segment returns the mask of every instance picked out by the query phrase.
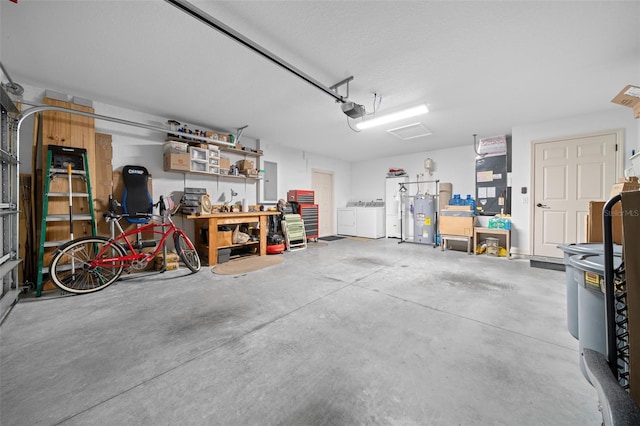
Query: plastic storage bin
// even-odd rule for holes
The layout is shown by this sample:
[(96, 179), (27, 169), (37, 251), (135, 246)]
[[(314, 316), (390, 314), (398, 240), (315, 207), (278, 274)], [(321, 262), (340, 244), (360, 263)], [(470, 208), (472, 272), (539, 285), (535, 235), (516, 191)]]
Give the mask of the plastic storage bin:
[[(582, 254), (589, 255), (602, 255), (604, 251), (603, 243), (582, 243), (580, 244), (563, 244), (558, 246), (564, 253), (565, 276), (566, 284), (567, 325), (570, 334), (577, 339), (579, 338), (578, 303), (578, 285), (577, 281), (574, 277), (574, 268), (570, 261), (571, 256)], [(622, 246), (618, 245), (614, 245), (614, 256), (622, 256)]]
[[(590, 382), (584, 363), (582, 353), (584, 348), (592, 349), (606, 355), (606, 329), (604, 283), (604, 255), (586, 255), (582, 254), (572, 256), (569, 261), (573, 268), (578, 290), (579, 366), (584, 377)], [(621, 263), (621, 257), (614, 255), (613, 264), (616, 269)]]
[(218, 249), (218, 264), (224, 263), (229, 261), (230, 259), (231, 249), (229, 248), (222, 248)]

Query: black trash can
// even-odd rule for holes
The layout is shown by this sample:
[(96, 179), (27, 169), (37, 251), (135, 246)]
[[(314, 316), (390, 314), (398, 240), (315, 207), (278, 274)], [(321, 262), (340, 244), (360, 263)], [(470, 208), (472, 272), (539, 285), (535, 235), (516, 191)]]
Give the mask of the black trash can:
[[(573, 269), (577, 284), (579, 331), (579, 366), (585, 378), (590, 382), (584, 363), (582, 352), (584, 348), (592, 349), (606, 355), (607, 350), (606, 341), (605, 299), (604, 266), (604, 255), (582, 255), (573, 255), (569, 261)], [(613, 262), (614, 268), (619, 267), (622, 260), (620, 256), (614, 255)]]
[[(578, 244), (563, 244), (558, 246), (564, 253), (564, 258), (566, 286), (567, 322), (567, 326), (568, 330), (573, 337), (579, 339), (578, 301), (578, 287), (577, 282), (574, 278), (574, 272), (573, 267), (569, 261), (571, 256), (582, 254), (589, 255), (602, 255), (604, 252), (603, 243), (582, 243)], [(614, 243), (614, 256), (622, 256), (622, 246)]]

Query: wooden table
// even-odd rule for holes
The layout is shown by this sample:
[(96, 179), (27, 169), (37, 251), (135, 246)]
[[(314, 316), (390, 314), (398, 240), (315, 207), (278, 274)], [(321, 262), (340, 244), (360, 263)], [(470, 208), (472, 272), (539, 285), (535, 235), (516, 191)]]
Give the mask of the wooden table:
[[(217, 264), (219, 248), (225, 248), (244, 247), (253, 245), (259, 246), (258, 255), (265, 255), (267, 244), (267, 217), (273, 215), (280, 215), (279, 211), (262, 211), (258, 212), (216, 213), (201, 215), (191, 215), (186, 218), (194, 220), (195, 242), (196, 248), (203, 258), (203, 262), (210, 266)], [(248, 223), (258, 223), (259, 229), (259, 241), (255, 242), (251, 241), (245, 244), (238, 244), (226, 245), (219, 241), (218, 225), (233, 225), (246, 224)], [(206, 243), (202, 238), (202, 230), (208, 227)]]
[[(481, 234), (499, 236), (504, 236), (506, 241), (505, 247), (507, 254), (507, 259), (511, 259), (511, 255), (510, 251), (511, 249), (510, 234), (510, 230), (500, 229), (496, 229), (480, 227), (474, 227), (474, 240), (477, 245), (479, 242), (478, 235)], [(475, 254), (477, 255), (477, 251)]]

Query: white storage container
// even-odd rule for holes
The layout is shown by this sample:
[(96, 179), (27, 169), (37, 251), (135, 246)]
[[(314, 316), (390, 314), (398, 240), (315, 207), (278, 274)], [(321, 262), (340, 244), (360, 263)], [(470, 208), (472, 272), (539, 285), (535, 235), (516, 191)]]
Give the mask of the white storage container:
[(164, 152), (177, 153), (184, 153), (188, 152), (188, 144), (186, 143), (175, 141), (168, 141), (164, 144), (163, 149)]
[(189, 147), (190, 156), (191, 160), (198, 160), (206, 162), (208, 162), (209, 154), (207, 149), (200, 148), (194, 147)]
[(191, 171), (208, 173), (209, 171), (208, 163), (196, 160), (191, 160), (191, 165), (190, 169)]

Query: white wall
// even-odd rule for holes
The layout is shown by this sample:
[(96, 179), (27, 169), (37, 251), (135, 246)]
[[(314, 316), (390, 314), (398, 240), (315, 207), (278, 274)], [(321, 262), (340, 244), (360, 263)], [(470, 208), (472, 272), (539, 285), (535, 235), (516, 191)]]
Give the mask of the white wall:
[[(160, 195), (167, 195), (173, 192), (182, 192), (184, 187), (193, 187), (206, 188), (215, 205), (231, 199), (231, 189), (238, 194), (233, 198), (233, 202), (245, 200), (250, 204), (258, 204), (257, 181), (192, 174), (165, 172), (163, 168), (163, 145), (166, 134), (103, 120), (96, 120), (96, 132), (104, 133), (112, 135), (113, 156), (112, 165), (115, 172), (128, 164), (145, 166), (152, 175), (152, 185), (154, 200)], [(261, 140), (260, 144), (265, 154), (261, 159), (278, 163), (278, 197), (286, 200), (287, 189), (309, 189), (311, 185), (311, 169), (317, 169), (334, 173), (335, 199), (336, 206), (345, 204), (349, 195), (351, 183), (351, 169), (349, 163), (283, 147), (272, 141)], [(166, 128), (167, 118), (102, 103), (94, 102), (94, 109), (97, 114)], [(21, 128), (20, 137), (20, 173), (31, 173), (32, 151), (33, 118), (25, 120)], [(45, 89), (26, 86), (24, 100), (40, 105)], [(259, 142), (243, 135), (239, 143), (245, 146), (256, 148)], [(192, 227), (190, 221), (185, 220), (181, 224), (188, 232)], [(234, 154), (222, 153), (234, 161), (243, 158)], [(208, 128), (197, 124), (189, 127)]]
[[(274, 142), (261, 139), (259, 144), (264, 152), (263, 160), (278, 163), (277, 189), (279, 198), (286, 199), (287, 191), (295, 189), (311, 189), (311, 179), (313, 169), (333, 173), (334, 179), (334, 204), (335, 208), (345, 206), (351, 194), (352, 168), (351, 163), (336, 159), (285, 147)], [(336, 209), (334, 209), (332, 222), (334, 226), (333, 232), (335, 235), (337, 226)]]
[[(347, 201), (384, 199), (386, 174), (389, 168), (403, 168), (409, 175), (410, 181), (423, 180), (436, 180), (453, 183), (453, 192), (464, 196), (475, 192), (475, 157), (471, 136), (468, 145), (438, 150), (426, 150), (420, 153), (352, 163), (281, 146), (275, 141), (259, 140), (264, 153), (262, 160), (277, 162), (278, 166), (278, 198), (286, 198), (286, 192), (291, 189), (311, 189), (311, 170), (316, 169), (334, 173), (335, 188), (334, 203), (335, 208), (346, 206)], [(640, 151), (640, 120), (634, 120), (631, 109), (622, 107), (612, 111), (514, 127), (512, 131), (513, 164), (512, 183), (513, 188), (512, 211), (513, 231), (512, 244), (514, 253), (530, 254), (530, 204), (523, 204), (519, 188), (526, 187), (531, 193), (531, 141), (615, 129), (625, 129), (625, 159), (630, 158), (632, 150)], [(127, 164), (144, 165), (152, 173), (154, 197), (191, 187), (205, 187), (216, 202), (229, 199), (231, 189), (238, 193), (233, 201), (245, 199), (250, 204), (257, 203), (257, 185), (254, 181), (233, 180), (187, 174), (164, 172), (162, 164), (162, 146), (165, 134), (99, 120), (95, 122), (97, 131), (110, 134), (113, 138), (113, 168), (117, 170)], [(93, 107), (98, 114), (159, 126), (166, 125), (166, 118), (96, 102)], [(21, 129), (20, 149), (21, 173), (31, 173), (32, 120), (26, 120)], [(24, 100), (40, 103), (44, 90), (40, 88), (25, 86)], [(433, 176), (426, 174), (423, 161), (431, 157), (435, 164)], [(435, 184), (423, 184), (420, 192), (436, 193)], [(244, 136), (240, 143), (250, 146), (257, 146), (257, 141)], [(419, 188), (412, 184), (409, 192), (414, 193)], [(398, 142), (392, 143), (424, 143), (427, 149), (428, 142)], [(626, 159), (625, 167), (631, 166)], [(334, 228), (337, 221), (334, 215)], [(190, 224), (184, 223), (188, 230)]]
[[(547, 122), (515, 127), (512, 130), (512, 142), (514, 171), (512, 177), (513, 193), (512, 215), (517, 225), (512, 240), (517, 253), (530, 254), (532, 249), (531, 244), (531, 204), (535, 201), (531, 197), (531, 141), (574, 135), (578, 135), (609, 130), (624, 129), (624, 148), (625, 168), (630, 166), (628, 159), (633, 149), (637, 152), (640, 147), (640, 127), (638, 121), (633, 119), (632, 112), (629, 108), (621, 107), (618, 109), (601, 113), (578, 116)], [(520, 191), (521, 187), (527, 187), (529, 204), (523, 204), (523, 196)]]
[[(531, 141), (615, 129), (624, 129), (625, 140), (624, 145), (625, 168), (630, 166), (628, 159), (632, 154), (632, 150), (640, 151), (640, 120), (633, 120), (631, 108), (621, 108), (607, 112), (573, 117), (547, 122), (515, 127), (512, 130), (512, 219), (513, 226), (512, 237), (512, 253), (530, 255), (530, 204), (523, 204), (522, 187), (526, 187), (529, 198), (531, 191)], [(384, 179), (389, 168), (405, 168), (412, 182), (416, 180), (416, 174), (425, 172), (423, 165), (425, 159), (430, 157), (434, 160), (436, 168), (432, 177), (426, 176), (418, 180), (438, 179), (442, 182), (451, 182), (453, 186), (453, 193), (460, 193), (464, 199), (465, 194), (475, 194), (475, 154), (471, 138), (468, 146), (431, 151), (427, 150), (420, 153), (353, 163), (351, 200), (368, 200), (384, 197)], [(484, 224), (486, 218), (480, 217), (480, 223)], [(433, 194), (434, 189), (426, 188)], [(409, 191), (416, 190), (414, 185)]]
[[(410, 182), (439, 180), (441, 182), (449, 182), (453, 184), (453, 193), (460, 193), (463, 198), (468, 194), (475, 195), (475, 156), (472, 138), (467, 146), (438, 150), (426, 151), (416, 154), (404, 155), (354, 163), (352, 169), (351, 201), (367, 201), (385, 198), (385, 181), (388, 170), (402, 168), (408, 173)], [(420, 185), (420, 193), (436, 194), (436, 183), (429, 183)], [(432, 176), (428, 175), (424, 167), (424, 161), (427, 157), (433, 159), (435, 166)], [(414, 184), (409, 186), (409, 193), (414, 194), (419, 188)], [(395, 142), (399, 143), (412, 143), (410, 142)], [(345, 205), (338, 205), (339, 208)]]

